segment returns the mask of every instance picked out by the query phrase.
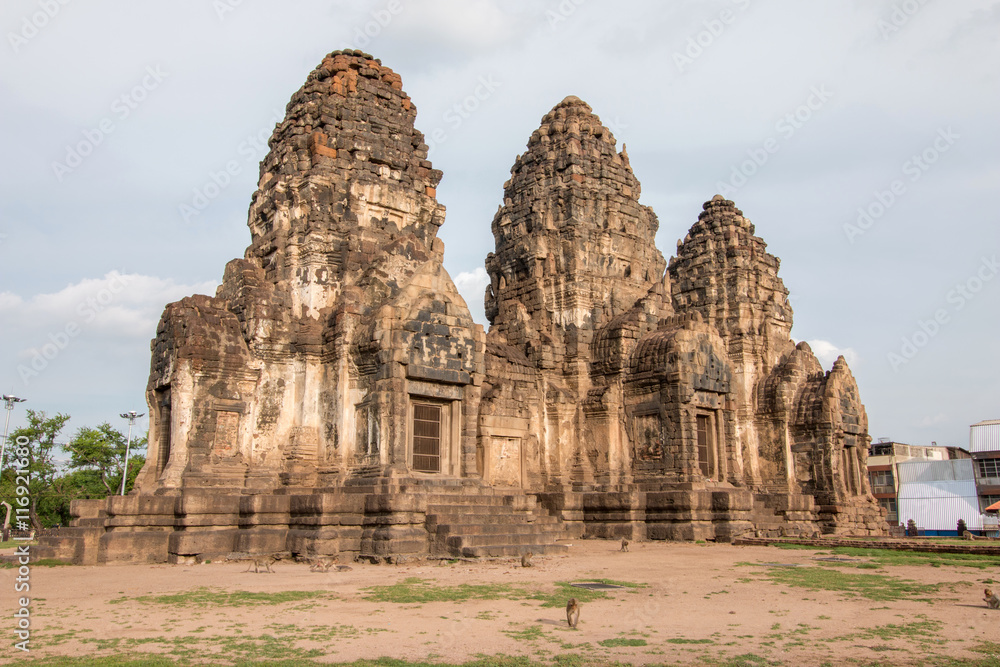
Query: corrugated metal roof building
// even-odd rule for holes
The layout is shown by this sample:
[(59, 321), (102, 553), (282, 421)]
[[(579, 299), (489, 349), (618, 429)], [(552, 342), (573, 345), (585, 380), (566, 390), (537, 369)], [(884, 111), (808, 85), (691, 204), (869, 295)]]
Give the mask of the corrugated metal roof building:
[(899, 521), (905, 525), (910, 518), (928, 532), (956, 534), (958, 520), (963, 518), (969, 530), (982, 530), (982, 517), (980, 513), (972, 459), (957, 459), (945, 461), (912, 461), (899, 463), (897, 467), (899, 477), (898, 510)]
[(1000, 420), (986, 420), (970, 426), (970, 452), (974, 453), (990, 451), (1000, 451)]

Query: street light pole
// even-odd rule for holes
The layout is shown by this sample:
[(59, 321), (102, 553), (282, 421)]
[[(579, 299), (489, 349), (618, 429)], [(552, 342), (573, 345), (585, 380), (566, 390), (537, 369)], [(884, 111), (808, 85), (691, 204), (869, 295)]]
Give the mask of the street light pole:
[(7, 413), (5, 421), (5, 425), (2, 445), (0, 445), (0, 473), (2, 473), (4, 456), (6, 447), (10, 415), (13, 409), (15, 403), (23, 402), (27, 399), (20, 398), (13, 395), (3, 395), (2, 398), (6, 405), (5, 406)]
[(128, 463), (132, 433), (132, 428), (134, 423), (137, 418), (144, 416), (144, 413), (137, 413), (133, 410), (126, 413), (120, 413), (121, 417), (129, 420), (129, 429), (123, 471), (120, 493), (121, 496), (124, 496), (125, 485), (127, 477)]

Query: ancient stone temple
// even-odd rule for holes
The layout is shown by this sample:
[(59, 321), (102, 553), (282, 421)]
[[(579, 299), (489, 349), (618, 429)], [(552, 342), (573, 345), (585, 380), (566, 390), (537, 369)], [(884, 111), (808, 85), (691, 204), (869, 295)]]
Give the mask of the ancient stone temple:
[(569, 96), (546, 114), (513, 167), (492, 225), (497, 249), (486, 258), (488, 334), (475, 322), (443, 265), (443, 244), (436, 236), (446, 214), (434, 191), (443, 174), (431, 166), (413, 105), (395, 72), (358, 50), (326, 57), (290, 101), (285, 119), (274, 130), (249, 211), (250, 245), (242, 258), (230, 262), (215, 296), (192, 296), (167, 306), (155, 335), (147, 395), (151, 419), (147, 461), (130, 496), (75, 503), (75, 525), (50, 537), (38, 553), (85, 562), (140, 560), (177, 562), (235, 552), (352, 555), (375, 558), (415, 555), (509, 555), (562, 550), (561, 538), (730, 539), (746, 533), (879, 533), (884, 524), (866, 482), (867, 422), (856, 384), (842, 357), (826, 373), (806, 344), (791, 341), (792, 313), (775, 258), (734, 203), (717, 196), (708, 201), (668, 264), (654, 244), (658, 218), (639, 201), (640, 187), (625, 151), (584, 101)]

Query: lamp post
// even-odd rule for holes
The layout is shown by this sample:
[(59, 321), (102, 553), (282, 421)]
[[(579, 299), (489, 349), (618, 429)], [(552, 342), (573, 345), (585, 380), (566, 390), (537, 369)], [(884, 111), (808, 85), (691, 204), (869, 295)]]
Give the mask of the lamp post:
[(3, 395), (2, 400), (6, 403), (5, 407), (7, 411), (5, 422), (3, 441), (2, 445), (0, 445), (0, 472), (2, 474), (4, 457), (7, 441), (9, 419), (15, 403), (23, 402), (27, 399), (20, 398), (13, 395)]
[(130, 450), (130, 446), (132, 434), (132, 428), (134, 423), (137, 418), (144, 416), (144, 413), (137, 413), (133, 410), (126, 413), (120, 413), (121, 417), (129, 420), (129, 429), (124, 463), (122, 480), (121, 484), (120, 495), (123, 496), (127, 477), (128, 461)]

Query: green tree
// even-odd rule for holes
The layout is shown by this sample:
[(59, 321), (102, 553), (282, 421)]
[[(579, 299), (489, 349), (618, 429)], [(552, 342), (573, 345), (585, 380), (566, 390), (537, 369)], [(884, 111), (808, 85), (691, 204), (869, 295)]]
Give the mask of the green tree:
[[(67, 479), (81, 493), (75, 497), (100, 498), (117, 494), (121, 487), (122, 464), (126, 454), (127, 436), (106, 422), (96, 428), (84, 427), (79, 429), (75, 437), (65, 448), (72, 454), (68, 466), (75, 471), (67, 475)], [(135, 453), (146, 448), (147, 436), (133, 439), (129, 451), (128, 476), (126, 482), (125, 493), (129, 492), (145, 460), (144, 456)]]
[(45, 412), (27, 409), (28, 425), (15, 430), (9, 437), (9, 443), (13, 448), (20, 444), (27, 444), (28, 456), (9, 459), (10, 465), (0, 481), (3, 498), (13, 498), (16, 490), (16, 474), (14, 466), (19, 462), (26, 462), (27, 466), (21, 472), (21, 476), (27, 471), (29, 478), (29, 519), (32, 527), (37, 531), (41, 530), (44, 522), (50, 525), (65, 518), (63, 508), (67, 506), (66, 488), (58, 473), (55, 456), (60, 446), (55, 441), (70, 416), (61, 413), (49, 418)]

